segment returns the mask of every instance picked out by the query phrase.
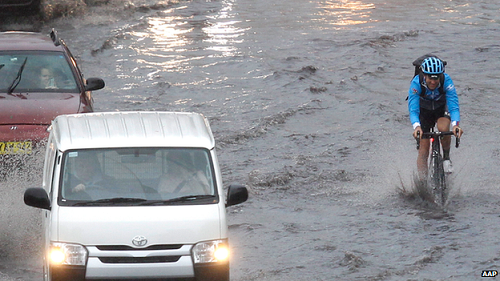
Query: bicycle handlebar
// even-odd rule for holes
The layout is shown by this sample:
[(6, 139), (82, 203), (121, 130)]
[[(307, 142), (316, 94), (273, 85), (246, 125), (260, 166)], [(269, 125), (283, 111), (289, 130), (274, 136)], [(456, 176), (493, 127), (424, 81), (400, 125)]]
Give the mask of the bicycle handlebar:
[[(438, 131), (436, 132), (425, 132), (424, 131), (423, 136), (427, 136), (433, 138), (434, 138), (446, 135), (454, 135), (454, 132), (450, 131), (444, 131), (442, 132)], [(417, 151), (420, 147), (420, 141), (421, 137), (420, 136), (420, 132), (417, 132), (417, 137), (416, 139), (417, 143), (417, 147), (416, 145)], [(456, 140), (455, 147), (458, 148), (460, 143), (460, 137), (456, 137)], [(456, 130), (457, 135), (459, 131), (458, 129), (457, 129)]]

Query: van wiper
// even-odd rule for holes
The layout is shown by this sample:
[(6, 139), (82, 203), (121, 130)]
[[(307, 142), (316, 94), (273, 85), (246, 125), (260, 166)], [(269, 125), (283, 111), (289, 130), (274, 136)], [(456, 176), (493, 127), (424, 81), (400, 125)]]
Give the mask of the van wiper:
[(23, 71), (28, 59), (28, 57), (26, 57), (18, 72), (16, 77), (11, 84), (8, 89), (7, 94), (12, 94), (12, 93), (18, 85), (20, 83)]
[(177, 197), (179, 198), (174, 198), (166, 200), (158, 200), (145, 202), (140, 204), (140, 205), (144, 206), (151, 205), (166, 205), (174, 203), (183, 202), (189, 202), (201, 199), (209, 199), (216, 198), (216, 196), (214, 195), (186, 195), (188, 196)]
[(100, 205), (104, 204), (105, 205), (109, 205), (125, 203), (141, 203), (147, 201), (146, 199), (138, 198), (128, 198), (118, 197), (116, 198), (102, 199), (91, 201), (78, 202), (73, 204), (72, 206), (83, 206)]

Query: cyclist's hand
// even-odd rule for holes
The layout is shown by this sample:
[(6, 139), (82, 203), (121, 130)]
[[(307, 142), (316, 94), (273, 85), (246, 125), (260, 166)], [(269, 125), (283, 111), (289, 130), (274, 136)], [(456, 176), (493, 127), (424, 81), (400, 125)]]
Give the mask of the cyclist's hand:
[(420, 126), (416, 127), (413, 133), (413, 137), (416, 138), (414, 139), (421, 138), (423, 134), (423, 132)]
[(463, 131), (459, 126), (455, 125), (456, 126), (453, 126), (452, 130), (455, 136), (456, 137), (460, 138), (462, 136), (463, 132)]

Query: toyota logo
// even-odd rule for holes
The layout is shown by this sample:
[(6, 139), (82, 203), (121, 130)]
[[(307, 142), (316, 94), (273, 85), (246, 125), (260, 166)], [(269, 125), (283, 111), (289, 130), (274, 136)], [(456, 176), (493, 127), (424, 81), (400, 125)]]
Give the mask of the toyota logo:
[(139, 236), (135, 236), (132, 240), (132, 244), (138, 247), (142, 247), (146, 245), (148, 241), (147, 241), (146, 237), (138, 235)]

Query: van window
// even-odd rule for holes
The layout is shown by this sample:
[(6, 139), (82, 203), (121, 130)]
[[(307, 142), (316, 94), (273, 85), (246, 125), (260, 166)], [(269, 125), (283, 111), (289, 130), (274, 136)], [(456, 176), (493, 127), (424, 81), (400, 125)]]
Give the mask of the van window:
[(137, 205), (153, 203), (158, 204), (194, 204), (217, 203), (218, 200), (212, 163), (209, 151), (205, 149), (189, 148), (115, 148), (111, 149), (81, 150), (65, 151), (61, 170), (62, 178), (58, 202), (62, 205), (84, 205), (89, 202), (99, 205)]

